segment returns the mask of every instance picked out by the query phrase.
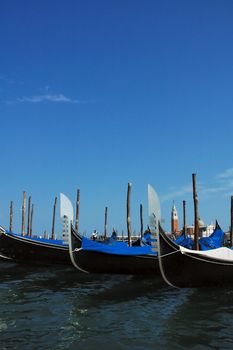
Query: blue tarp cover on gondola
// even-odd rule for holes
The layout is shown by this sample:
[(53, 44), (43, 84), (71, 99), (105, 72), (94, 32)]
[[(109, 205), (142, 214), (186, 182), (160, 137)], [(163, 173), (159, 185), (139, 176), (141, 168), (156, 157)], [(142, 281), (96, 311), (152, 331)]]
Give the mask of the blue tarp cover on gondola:
[(151, 237), (151, 233), (150, 232), (146, 232), (145, 234), (144, 232), (144, 235), (142, 239), (142, 241), (144, 244), (148, 244), (151, 245), (152, 238)]
[(85, 250), (92, 251), (109, 254), (134, 256), (139, 255), (155, 254), (151, 252), (151, 247), (149, 246), (136, 246), (128, 247), (126, 243), (122, 242), (115, 242), (117, 243), (111, 245), (97, 242), (83, 237), (82, 240), (82, 249)]
[[(118, 242), (115, 238), (111, 237), (107, 238), (104, 242), (101, 242), (101, 244), (107, 244), (112, 246), (113, 245), (118, 244), (122, 244), (124, 246), (128, 243), (124, 242)], [(94, 243), (100, 243), (98, 242), (94, 241), (96, 242)]]
[[(215, 229), (213, 233), (208, 237), (204, 237), (200, 238), (198, 242), (199, 242), (200, 250), (207, 250), (219, 248), (223, 246), (224, 240), (224, 233), (221, 229), (219, 225), (217, 224)], [(194, 240), (189, 237), (185, 237), (185, 235), (183, 234), (175, 240), (175, 243), (186, 248), (194, 250)]]
[(199, 239), (199, 243), (201, 250), (206, 250), (219, 248), (223, 246), (224, 240), (224, 233), (219, 226), (214, 230), (214, 232), (208, 237), (204, 237)]
[(193, 239), (192, 239), (189, 237), (185, 237), (185, 236), (183, 233), (182, 235), (178, 237), (175, 241), (175, 243), (189, 249), (193, 250), (194, 248), (194, 243)]

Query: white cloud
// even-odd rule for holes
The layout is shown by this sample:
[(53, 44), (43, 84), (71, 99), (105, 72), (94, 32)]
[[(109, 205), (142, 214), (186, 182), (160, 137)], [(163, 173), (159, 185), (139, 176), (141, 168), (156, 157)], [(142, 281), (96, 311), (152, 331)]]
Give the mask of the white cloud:
[(82, 102), (78, 100), (74, 100), (62, 94), (46, 94), (44, 95), (37, 95), (29, 97), (23, 96), (25, 97), (19, 98), (18, 97), (17, 102), (26, 103), (26, 102), (33, 103), (38, 103), (46, 101), (51, 102), (57, 102), (76, 103), (80, 103)]
[[(214, 177), (214, 183), (210, 186), (206, 186), (202, 183), (198, 183), (197, 190), (198, 196), (200, 195), (201, 198), (207, 198), (212, 197), (212, 198), (216, 197), (217, 198), (224, 197), (228, 196), (232, 194), (233, 196), (233, 168), (230, 168), (215, 176)], [(179, 188), (172, 188), (169, 193), (160, 197), (163, 202), (176, 199), (178, 197), (184, 197), (189, 194), (193, 192), (192, 185), (186, 185)]]
[(227, 179), (233, 177), (233, 168), (230, 168), (226, 170), (222, 173), (216, 175), (216, 178), (221, 179)]
[(217, 194), (221, 192), (224, 192), (228, 190), (228, 187), (222, 186), (223, 187), (215, 186), (217, 187), (204, 188), (201, 190), (200, 191), (201, 194), (206, 195)]
[(216, 194), (221, 192), (222, 194), (223, 195), (228, 196), (232, 194), (233, 190), (233, 168), (228, 168), (230, 169), (227, 169), (221, 173), (217, 174), (215, 177), (216, 180), (217, 178), (217, 183), (215, 187), (213, 188), (205, 189), (205, 194)]
[(192, 185), (187, 185), (180, 188), (177, 188), (172, 190), (166, 195), (162, 196), (161, 199), (163, 202), (166, 201), (175, 199), (177, 197), (181, 197), (187, 194), (193, 193), (192, 192)]

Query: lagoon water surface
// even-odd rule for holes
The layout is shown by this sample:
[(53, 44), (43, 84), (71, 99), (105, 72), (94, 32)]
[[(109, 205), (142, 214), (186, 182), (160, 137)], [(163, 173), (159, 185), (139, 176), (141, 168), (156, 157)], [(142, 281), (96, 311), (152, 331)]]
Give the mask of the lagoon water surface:
[(158, 277), (147, 278), (125, 275), (102, 275), (82, 274), (71, 267), (36, 267), (21, 265), (10, 262), (1, 262), (0, 287), (0, 349), (87, 349), (110, 350), (123, 349), (233, 349), (233, 290), (227, 289), (174, 289), (165, 285)]

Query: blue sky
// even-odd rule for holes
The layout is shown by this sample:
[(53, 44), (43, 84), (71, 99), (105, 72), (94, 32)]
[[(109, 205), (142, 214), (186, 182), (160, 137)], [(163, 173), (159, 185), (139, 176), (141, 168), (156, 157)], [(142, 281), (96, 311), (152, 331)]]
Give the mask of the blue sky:
[[(34, 233), (50, 232), (54, 197), (63, 191), (75, 204), (76, 190), (80, 188), (81, 197), (80, 218), (80, 230), (90, 232), (94, 229), (103, 231), (105, 205), (109, 208), (109, 231), (114, 227), (126, 231), (126, 205), (127, 183), (132, 181), (131, 216), (133, 230), (139, 230), (139, 205), (143, 204), (145, 226), (147, 222), (147, 183), (151, 184), (160, 195), (165, 228), (170, 229), (170, 213), (174, 199), (182, 222), (182, 200), (187, 200), (187, 219), (189, 224), (193, 223), (192, 172), (197, 174), (200, 217), (208, 224), (217, 218), (224, 229), (228, 228), (230, 221), (230, 198), (233, 193), (233, 163), (231, 155), (233, 148), (232, 132), (233, 128), (233, 2), (229, 0), (175, 1), (171, 0), (155, 1), (130, 0), (22, 1), (0, 1), (0, 123), (1, 145), (0, 221), (2, 225), (9, 226), (9, 201), (14, 200), (14, 230), (20, 230), (20, 210), (23, 190), (27, 191), (35, 205)], [(60, 227), (57, 212), (57, 232)]]

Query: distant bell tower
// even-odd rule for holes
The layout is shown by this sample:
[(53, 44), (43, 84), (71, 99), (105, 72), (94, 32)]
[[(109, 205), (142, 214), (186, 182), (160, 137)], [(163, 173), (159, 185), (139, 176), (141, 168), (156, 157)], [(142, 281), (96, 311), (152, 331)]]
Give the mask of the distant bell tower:
[(171, 233), (174, 234), (178, 232), (178, 215), (177, 210), (173, 202), (173, 205), (171, 215)]

